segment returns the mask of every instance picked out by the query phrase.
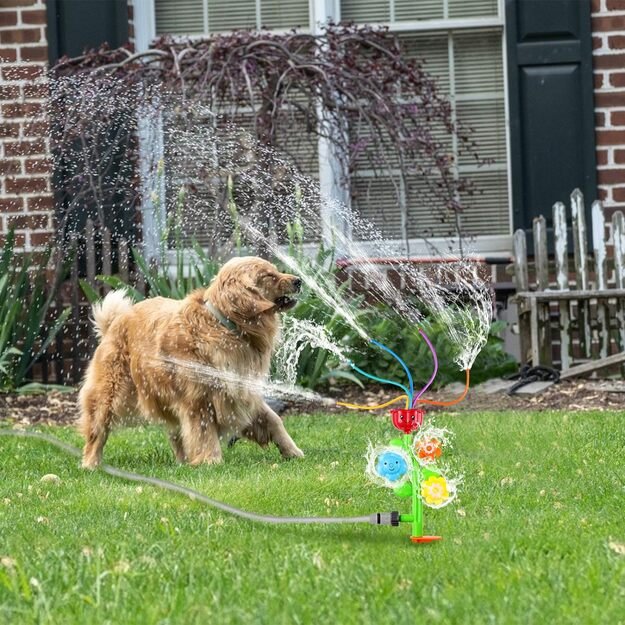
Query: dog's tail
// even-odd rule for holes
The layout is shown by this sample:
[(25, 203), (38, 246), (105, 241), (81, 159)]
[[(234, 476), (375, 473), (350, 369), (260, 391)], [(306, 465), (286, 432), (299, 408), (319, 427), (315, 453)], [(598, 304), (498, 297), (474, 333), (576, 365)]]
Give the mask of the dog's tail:
[(129, 310), (134, 305), (124, 289), (109, 292), (101, 301), (94, 304), (92, 308), (93, 316), (93, 324), (95, 329), (96, 335), (100, 338), (104, 336), (114, 319)]

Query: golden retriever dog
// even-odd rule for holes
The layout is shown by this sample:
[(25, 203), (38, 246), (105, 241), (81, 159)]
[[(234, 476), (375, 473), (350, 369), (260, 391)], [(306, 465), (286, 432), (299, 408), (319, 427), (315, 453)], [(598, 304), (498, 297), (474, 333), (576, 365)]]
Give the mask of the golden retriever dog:
[[(79, 397), (81, 412), (79, 427), (85, 439), (82, 465), (87, 468), (96, 467), (101, 461), (103, 449), (112, 426), (136, 415), (166, 423), (176, 459), (193, 465), (219, 463), (223, 460), (220, 441), (238, 433), (261, 444), (275, 443), (284, 457), (303, 457), (302, 452), (288, 434), (281, 419), (264, 401), (259, 391), (268, 375), (273, 347), (279, 330), (279, 313), (295, 306), (293, 295), (301, 289), (301, 280), (293, 275), (281, 273), (269, 262), (257, 257), (243, 257), (230, 260), (221, 269), (208, 288), (196, 290), (181, 301), (160, 297), (151, 298), (133, 305), (123, 291), (113, 291), (94, 307), (94, 323), (101, 340), (89, 365)], [(244, 380), (254, 380), (256, 384), (246, 384)]]

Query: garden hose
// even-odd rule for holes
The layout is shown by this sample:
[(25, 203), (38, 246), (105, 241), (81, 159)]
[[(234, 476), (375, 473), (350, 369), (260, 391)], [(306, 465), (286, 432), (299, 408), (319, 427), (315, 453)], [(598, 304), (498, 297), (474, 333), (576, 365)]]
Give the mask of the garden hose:
[[(398, 512), (375, 513), (368, 515), (349, 517), (287, 517), (258, 514), (240, 509), (220, 501), (208, 497), (188, 487), (155, 477), (146, 476), (117, 468), (107, 464), (101, 464), (99, 468), (103, 472), (116, 477), (132, 481), (146, 483), (163, 489), (182, 494), (227, 513), (236, 516), (252, 521), (274, 524), (328, 524), (351, 523), (368, 523), (374, 525), (398, 525)], [(82, 458), (82, 452), (77, 448), (54, 437), (35, 431), (0, 429), (0, 435), (38, 439), (46, 442), (77, 458)]]

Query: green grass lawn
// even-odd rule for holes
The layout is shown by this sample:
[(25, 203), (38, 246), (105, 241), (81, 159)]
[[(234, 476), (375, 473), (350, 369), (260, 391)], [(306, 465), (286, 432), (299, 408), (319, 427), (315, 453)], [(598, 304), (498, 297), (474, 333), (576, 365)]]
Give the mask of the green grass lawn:
[[(436, 421), (456, 432), (451, 461), (465, 476), (459, 499), (444, 510), (425, 510), (425, 531), (443, 535), (442, 542), (416, 546), (407, 541), (408, 525), (396, 528), (361, 525), (329, 526), (267, 526), (229, 517), (181, 496), (79, 469), (76, 460), (40, 441), (0, 438), (0, 623), (220, 624), (405, 624), (428, 623), (625, 624), (625, 423), (621, 413), (507, 413), (440, 415)], [(304, 460), (283, 461), (275, 449), (264, 450), (244, 441), (225, 451), (225, 465), (193, 469), (175, 465), (163, 432), (157, 428), (116, 431), (105, 448), (105, 460), (119, 467), (171, 479), (248, 510), (281, 515), (355, 515), (399, 509), (406, 505), (387, 490), (367, 484), (363, 472), (367, 442), (386, 442), (392, 431), (388, 419), (361, 415), (337, 416), (313, 415), (287, 419), (289, 431), (307, 454)], [(65, 441), (80, 443), (77, 434), (70, 428), (46, 428)], [(59, 484), (39, 481), (48, 472), (61, 477)]]

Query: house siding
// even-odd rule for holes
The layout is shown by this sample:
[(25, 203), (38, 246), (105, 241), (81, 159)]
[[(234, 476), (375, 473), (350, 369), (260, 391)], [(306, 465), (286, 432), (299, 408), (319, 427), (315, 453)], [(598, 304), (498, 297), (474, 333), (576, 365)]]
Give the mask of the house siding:
[(0, 6), (0, 234), (0, 248), (9, 230), (15, 228), (17, 245), (25, 249), (39, 248), (49, 241), (54, 232), (53, 213), (54, 206), (50, 177), (50, 151), (49, 126), (46, 119), (46, 106), (48, 91), (46, 76), (48, 53), (46, 33), (46, 8), (43, 0), (3, 0)]
[(595, 112), (598, 194), (607, 210), (608, 218), (616, 210), (625, 210), (625, 0), (592, 0), (593, 64), (595, 91)]

